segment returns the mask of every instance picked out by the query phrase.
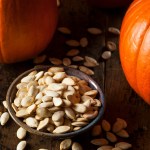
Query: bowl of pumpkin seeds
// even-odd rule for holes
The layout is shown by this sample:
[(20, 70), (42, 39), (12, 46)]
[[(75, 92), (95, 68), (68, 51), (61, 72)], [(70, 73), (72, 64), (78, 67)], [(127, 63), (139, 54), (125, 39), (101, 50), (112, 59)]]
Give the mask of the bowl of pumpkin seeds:
[(54, 138), (65, 138), (72, 137), (79, 134), (84, 133), (94, 126), (102, 117), (104, 113), (105, 107), (105, 102), (104, 95), (98, 83), (86, 74), (76, 69), (60, 66), (39, 66), (26, 71), (17, 77), (12, 83), (9, 88), (7, 92), (6, 98), (8, 105), (8, 110), (11, 116), (16, 123), (23, 128), (29, 132), (37, 135), (48, 136)]

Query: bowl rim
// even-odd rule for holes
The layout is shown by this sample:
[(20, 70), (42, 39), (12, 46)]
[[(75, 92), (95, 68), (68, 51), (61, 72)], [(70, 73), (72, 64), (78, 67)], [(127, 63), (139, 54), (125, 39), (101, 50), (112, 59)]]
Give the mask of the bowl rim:
[[(6, 96), (6, 100), (8, 104), (8, 111), (13, 120), (21, 127), (25, 129), (27, 131), (33, 134), (39, 135), (42, 136), (47, 136), (53, 138), (65, 138), (72, 137), (74, 136), (85, 132), (95, 125), (96, 123), (102, 119), (103, 115), (105, 110), (106, 104), (105, 100), (104, 95), (99, 85), (93, 78), (88, 75), (84, 73), (79, 70), (72, 68), (64, 66), (59, 66), (43, 65), (39, 65), (41, 66), (36, 66), (33, 68), (25, 71), (15, 78), (9, 87)], [(89, 85), (94, 87), (94, 89), (98, 90), (99, 96), (98, 100), (99, 99), (100, 99), (102, 104), (100, 108), (97, 116), (87, 125), (83, 127), (79, 130), (78, 130), (71, 132), (63, 133), (59, 134), (55, 134), (46, 132), (39, 131), (35, 129), (30, 127), (24, 123), (24, 122), (19, 119), (21, 118), (16, 117), (14, 109), (12, 107), (11, 102), (12, 102), (11, 98), (14, 87), (14, 86), (18, 85), (16, 84), (21, 82), (19, 81), (25, 76), (31, 72), (37, 70), (35, 71), (40, 71), (45, 70), (51, 67), (63, 67), (66, 73), (69, 75), (73, 75), (85, 80), (89, 83)], [(69, 74), (68, 73), (69, 71)], [(75, 75), (76, 74), (78, 75)]]

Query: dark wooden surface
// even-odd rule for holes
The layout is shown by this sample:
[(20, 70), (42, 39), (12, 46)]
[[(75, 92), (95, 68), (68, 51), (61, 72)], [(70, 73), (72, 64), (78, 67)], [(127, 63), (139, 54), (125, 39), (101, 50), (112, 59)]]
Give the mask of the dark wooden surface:
[[(83, 36), (89, 38), (89, 44), (87, 48), (80, 48), (82, 56), (87, 55), (91, 56), (98, 60), (100, 64), (98, 67), (94, 68), (95, 75), (93, 77), (99, 84), (105, 94), (105, 98), (107, 103), (105, 114), (105, 118), (112, 123), (114, 122), (117, 117), (123, 118), (128, 122), (128, 126), (127, 130), (130, 134), (130, 138), (126, 140), (133, 145), (133, 150), (150, 150), (150, 108), (131, 88), (127, 82), (123, 73), (120, 62), (119, 57), (119, 52), (118, 50), (112, 53), (112, 56), (109, 60), (105, 61), (101, 59), (101, 54), (105, 49), (106, 51), (105, 44), (108, 40), (114, 41), (118, 46), (119, 37), (109, 34), (107, 30), (109, 26), (120, 28), (121, 24), (126, 8), (116, 9), (109, 9), (105, 10), (93, 8), (87, 6), (84, 0), (79, 1), (75, 0), (64, 0), (61, 5), (59, 14), (60, 14), (58, 26), (64, 26), (69, 27), (72, 31), (72, 36), (65, 36), (57, 32), (56, 33), (51, 43), (44, 53), (50, 56), (53, 56), (61, 58), (65, 55), (66, 51), (70, 49), (64, 45), (65, 40), (70, 39), (75, 39), (79, 40)], [(5, 100), (6, 93), (8, 88), (11, 83), (18, 75), (27, 70), (34, 67), (32, 60), (28, 61), (9, 65), (0, 64), (0, 101)], [(4, 127), (0, 126), (0, 150), (15, 150), (17, 145), (19, 141), (16, 136), (16, 132), (19, 127), (18, 124), (17, 126), (11, 118), (8, 123)], [(37, 150), (40, 148), (47, 148), (50, 150), (59, 150), (59, 145), (60, 141), (38, 136), (32, 135), (28, 133), (26, 138), (28, 145), (26, 149), (30, 150)], [(84, 150), (96, 150), (97, 148), (90, 144), (91, 136), (89, 131), (88, 133), (74, 137), (73, 140), (78, 142), (82, 145)], [(95, 36), (89, 35), (86, 31), (87, 27), (96, 27), (101, 28), (103, 32), (102, 35)], [(0, 109), (3, 110), (2, 102), (0, 106)], [(43, 64), (50, 64), (48, 61)]]

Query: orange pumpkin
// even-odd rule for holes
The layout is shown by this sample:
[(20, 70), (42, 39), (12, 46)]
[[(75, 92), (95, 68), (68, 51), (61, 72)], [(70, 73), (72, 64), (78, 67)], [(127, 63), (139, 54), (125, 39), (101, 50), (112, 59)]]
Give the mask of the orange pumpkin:
[(32, 58), (38, 54), (47, 47), (54, 33), (56, 27), (58, 14), (57, 9), (56, 0), (0, 0), (0, 62), (3, 63), (12, 63), (21, 61), (26, 60)]
[(126, 13), (126, 14), (123, 20), (121, 28), (120, 41), (120, 58), (123, 70), (128, 81), (132, 88), (149, 104), (150, 104), (150, 0), (135, 0), (130, 6)]

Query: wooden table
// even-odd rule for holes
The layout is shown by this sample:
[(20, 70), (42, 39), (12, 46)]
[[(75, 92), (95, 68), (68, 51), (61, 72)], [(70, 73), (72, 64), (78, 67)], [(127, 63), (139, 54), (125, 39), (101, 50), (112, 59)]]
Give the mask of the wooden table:
[[(117, 117), (124, 118), (128, 123), (127, 131), (128, 131), (130, 135), (130, 139), (124, 140), (130, 142), (133, 146), (132, 150), (150, 150), (150, 108), (131, 88), (127, 82), (121, 67), (118, 50), (112, 53), (112, 57), (106, 61), (101, 58), (102, 52), (106, 50), (105, 45), (108, 40), (113, 41), (118, 45), (118, 41), (119, 37), (108, 33), (107, 29), (111, 26), (115, 27), (120, 28), (121, 24), (126, 8), (118, 9), (107, 9), (107, 10), (88, 7), (84, 0), (79, 1), (75, 0), (65, 0), (61, 5), (59, 15), (60, 13), (58, 26), (64, 26), (69, 27), (72, 31), (72, 36), (65, 36), (57, 32), (54, 37), (52, 42), (44, 52), (49, 56), (59, 57), (60, 58), (64, 57), (69, 48), (64, 45), (64, 42), (68, 39), (76, 39), (78, 40), (82, 37), (87, 37), (89, 40), (89, 44), (87, 48), (80, 48), (82, 56), (88, 55), (94, 58), (99, 61), (100, 65), (94, 68), (95, 75), (93, 77), (99, 84), (105, 94), (107, 105), (104, 118), (113, 124)], [(2, 102), (5, 98), (7, 90), (12, 81), (20, 74), (26, 70), (34, 67), (33, 60), (28, 61), (9, 65), (0, 64), (0, 101)], [(19, 141), (16, 136), (16, 132), (19, 127), (11, 118), (8, 123), (4, 127), (0, 126), (0, 150), (15, 150), (16, 146)], [(59, 150), (59, 140), (53, 140), (48, 138), (36, 136), (28, 133), (26, 139), (28, 144), (27, 149), (36, 150), (40, 148), (47, 148), (50, 150)], [(90, 144), (91, 136), (89, 131), (88, 133), (74, 137), (73, 140), (78, 142), (82, 145), (84, 150), (93, 150), (98, 148)], [(103, 33), (97, 36), (88, 34), (86, 29), (89, 27), (97, 27), (102, 29)], [(1, 110), (4, 110), (1, 102)], [(43, 64), (50, 64), (48, 61)]]

